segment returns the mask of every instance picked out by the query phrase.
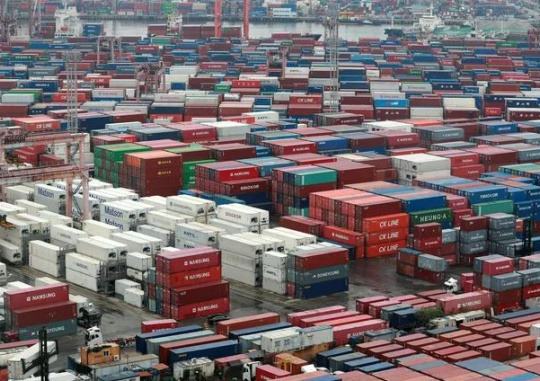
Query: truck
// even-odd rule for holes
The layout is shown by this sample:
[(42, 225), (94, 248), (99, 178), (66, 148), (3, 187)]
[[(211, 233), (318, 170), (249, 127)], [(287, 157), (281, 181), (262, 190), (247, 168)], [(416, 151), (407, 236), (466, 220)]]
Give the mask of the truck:
[(444, 328), (454, 327), (458, 328), (461, 323), (482, 319), (486, 318), (486, 313), (482, 310), (478, 310), (443, 317), (435, 318), (430, 320), (427, 327), (428, 330)]
[(89, 347), (93, 346), (102, 345), (106, 343), (111, 343), (118, 344), (121, 349), (127, 346), (133, 346), (135, 342), (135, 337), (123, 338), (117, 338), (104, 341), (103, 337), (102, 332), (100, 328), (96, 326), (92, 326), (86, 330), (85, 335), (85, 346)]

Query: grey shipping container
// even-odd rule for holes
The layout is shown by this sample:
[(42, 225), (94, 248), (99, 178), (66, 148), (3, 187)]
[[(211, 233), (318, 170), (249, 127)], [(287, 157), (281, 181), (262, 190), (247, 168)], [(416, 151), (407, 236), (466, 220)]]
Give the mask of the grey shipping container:
[(441, 257), (437, 257), (429, 254), (422, 254), (418, 256), (418, 267), (428, 270), (436, 272), (444, 272), (447, 268), (447, 263), (445, 259)]

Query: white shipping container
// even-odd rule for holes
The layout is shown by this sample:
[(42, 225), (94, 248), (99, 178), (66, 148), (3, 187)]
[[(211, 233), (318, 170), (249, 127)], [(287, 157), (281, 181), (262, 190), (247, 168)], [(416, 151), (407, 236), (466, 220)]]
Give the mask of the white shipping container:
[(77, 285), (95, 292), (99, 292), (99, 279), (74, 270), (70, 268), (66, 268), (66, 280)]
[(302, 347), (306, 347), (305, 348), (328, 343), (332, 343), (334, 340), (332, 327), (323, 325), (302, 329), (301, 331)]
[(144, 197), (140, 198), (140, 201), (153, 206), (155, 211), (156, 210), (166, 210), (166, 197), (160, 196), (147, 196), (149, 197)]
[(26, 208), (4, 202), (0, 202), (0, 213), (7, 216), (14, 215), (21, 213), (25, 213), (27, 211)]
[(70, 227), (74, 226), (73, 225), (73, 219), (70, 217), (64, 216), (60, 214), (56, 213), (46, 210), (38, 212), (38, 217), (40, 217), (49, 221), (50, 221), (51, 225), (62, 225)]
[[(79, 194), (75, 194), (73, 198), (73, 205), (72, 207), (73, 215), (82, 217), (84, 210), (84, 204), (83, 195)], [(89, 197), (88, 202), (88, 210), (91, 216), (98, 217), (100, 212), (99, 207), (100, 201), (94, 198)]]
[(267, 277), (266, 278), (263, 273), (262, 287), (263, 289), (276, 293), (280, 295), (286, 295), (287, 293), (287, 285), (286, 281), (277, 281), (271, 278)]
[(60, 263), (61, 256), (62, 250), (59, 246), (55, 245), (45, 242), (37, 240), (29, 241), (29, 256), (39, 257), (48, 261), (55, 263)]
[(126, 222), (127, 223), (134, 223), (137, 218), (137, 210), (131, 206), (127, 206), (118, 202), (104, 202), (100, 204), (100, 218), (103, 223), (105, 218), (109, 218)]
[(109, 84), (109, 88), (113, 89), (114, 88), (121, 88), (119, 89), (128, 88), (137, 88), (139, 85), (139, 81), (136, 79), (114, 79), (114, 78), (110, 80)]
[(255, 118), (255, 123), (268, 122), (278, 122), (279, 120), (279, 113), (275, 111), (262, 111), (258, 112), (251, 112), (243, 113), (242, 116), (252, 117)]
[(471, 97), (471, 98), (446, 97), (443, 97), (443, 104), (444, 108), (476, 108), (475, 98)]
[(138, 225), (137, 228), (137, 232), (159, 239), (161, 247), (168, 246), (174, 246), (175, 237), (174, 232), (154, 226), (150, 225)]
[(177, 224), (175, 231), (175, 238), (178, 239), (186, 240), (205, 245), (215, 245), (218, 243), (220, 234), (225, 233), (225, 230), (221, 229), (211, 226), (194, 222), (189, 223), (185, 223)]
[(449, 158), (425, 154), (412, 154), (392, 157), (392, 166), (398, 169), (418, 174), (440, 170), (451, 170), (451, 162)]
[(442, 120), (444, 115), (444, 109), (440, 107), (410, 107), (411, 119), (433, 119)]
[(265, 265), (263, 265), (262, 275), (263, 279), (267, 279), (272, 280), (278, 282), (286, 282), (286, 278), (287, 272), (286, 268), (277, 268)]
[(203, 216), (211, 213), (215, 213), (216, 207), (215, 202), (194, 197), (185, 195), (180, 195), (176, 196), (171, 196), (167, 197), (167, 210), (192, 216)]
[(388, 130), (399, 131), (411, 132), (413, 125), (406, 123), (399, 122), (395, 121), (375, 121), (373, 122), (367, 122), (362, 125), (365, 127), (367, 127), (369, 132), (374, 131), (384, 131)]
[(148, 255), (142, 253), (136, 252), (129, 252), (126, 257), (126, 263), (127, 267), (137, 270), (141, 271), (145, 271), (152, 267), (153, 265), (152, 257)]
[(52, 276), (57, 277), (61, 276), (64, 265), (59, 263), (49, 261), (40, 257), (29, 255), (29, 266), (40, 271), (48, 274)]
[(226, 263), (222, 263), (222, 277), (249, 285), (255, 287), (261, 286), (262, 279), (261, 279), (260, 275), (253, 271), (247, 271), (245, 269), (230, 265)]
[(219, 248), (222, 250), (233, 252), (243, 255), (253, 257), (260, 256), (265, 251), (265, 247), (262, 243), (252, 239), (247, 239), (240, 236), (236, 234), (232, 235), (221, 235), (219, 242)]
[(121, 132), (126, 132), (130, 129), (139, 129), (143, 128), (142, 123), (140, 122), (134, 121), (132, 122), (112, 123), (106, 124), (105, 127), (107, 129), (112, 129)]
[(80, 238), (86, 238), (89, 236), (86, 232), (63, 225), (51, 225), (51, 238), (53, 239), (67, 244), (76, 245)]
[(305, 245), (313, 244), (317, 242), (317, 238), (313, 235), (308, 234), (295, 231), (290, 229), (282, 228), (274, 228), (272, 229), (267, 229), (262, 232), (262, 236), (268, 236), (280, 239), (284, 241), (285, 250), (292, 250), (298, 246)]
[(136, 281), (140, 283), (142, 283), (147, 280), (146, 279), (146, 272), (135, 269), (128, 267), (127, 266), (126, 273), (127, 277)]
[(14, 216), (10, 216), (6, 219), (10, 222), (16, 220), (22, 223), (27, 223), (31, 230), (31, 234), (36, 235), (45, 234), (49, 234), (51, 225), (49, 221), (45, 219), (38, 217), (25, 213), (21, 213)]
[(6, 187), (6, 194), (7, 202), (13, 204), (18, 200), (33, 200), (34, 196), (34, 189), (28, 186), (22, 185), (16, 185), (12, 186)]
[(152, 256), (153, 255), (154, 255), (161, 251), (162, 243), (160, 239), (155, 237), (138, 232), (130, 231), (126, 231), (128, 232), (122, 233), (128, 236), (130, 236), (138, 238), (148, 243), (151, 247)]
[(78, 241), (76, 246), (77, 252), (103, 262), (115, 261), (119, 260), (118, 255), (116, 248), (110, 245), (94, 240), (90, 238), (83, 238)]
[[(248, 232), (248, 227), (232, 222), (216, 218), (211, 218), (208, 222), (209, 225), (217, 227), (223, 229), (225, 229), (227, 234), (235, 234), (237, 233)], [(257, 231), (258, 229), (258, 224), (257, 226)]]
[(25, 199), (19, 199), (15, 201), (15, 205), (26, 209), (26, 211), (25, 212), (29, 214), (34, 216), (38, 216), (38, 212), (43, 210), (47, 210), (47, 206)]
[(115, 240), (109, 239), (99, 236), (93, 236), (89, 238), (91, 239), (100, 242), (115, 248), (118, 256), (119, 261), (120, 260), (125, 260), (127, 254), (129, 250), (128, 249), (127, 245), (121, 242), (119, 242)]
[(249, 210), (239, 208), (240, 204), (225, 204), (217, 207), (216, 213), (218, 218), (243, 225), (248, 226), (261, 223), (260, 216), (260, 212), (255, 208), (247, 209)]
[(33, 288), (32, 286), (23, 282), (19, 281), (13, 281), (15, 282), (10, 282), (6, 284), (5, 288), (9, 291), (22, 290), (26, 289)]
[(263, 265), (279, 269), (285, 269), (287, 264), (287, 255), (281, 252), (273, 251), (267, 251), (263, 253)]
[(4, 93), (6, 94), (2, 94), (1, 99), (2, 103), (9, 104), (24, 104), (29, 105), (34, 103), (34, 95), (32, 94), (22, 94), (8, 93)]
[(222, 263), (227, 263), (227, 264), (253, 272), (261, 273), (262, 269), (262, 256), (250, 257), (252, 256), (245, 256), (237, 253), (221, 250), (221, 257)]
[[(21, 352), (19, 352), (8, 360), (8, 370), (10, 379), (19, 380), (29, 379), (36, 371), (36, 368), (31, 368), (25, 372), (24, 364), (30, 364), (39, 358), (40, 354), (40, 344), (36, 344), (31, 347)], [(45, 344), (48, 355), (57, 352), (57, 345), (56, 341), (49, 341)], [(48, 360), (49, 364), (54, 363), (57, 359), (57, 355), (51, 355)]]
[(141, 285), (138, 283), (128, 279), (119, 279), (115, 280), (115, 293), (123, 296), (125, 293), (126, 289), (131, 288), (135, 288), (140, 289)]
[(147, 223), (156, 227), (174, 232), (177, 224), (182, 223), (190, 222), (194, 221), (194, 217), (169, 211), (149, 211), (147, 218)]
[(301, 334), (294, 329), (291, 329), (278, 332), (269, 332), (261, 334), (261, 348), (264, 352), (271, 353), (276, 353), (292, 351), (298, 349), (302, 348), (302, 341)]
[(99, 221), (91, 220), (84, 220), (82, 224), (82, 230), (90, 236), (100, 236), (106, 238), (111, 239), (112, 234), (115, 233), (120, 232), (120, 228)]
[(0, 257), (4, 260), (10, 263), (14, 264), (18, 264), (22, 263), (22, 255), (21, 251), (19, 247), (5, 240), (0, 239)]
[(101, 275), (102, 262), (91, 257), (78, 253), (70, 253), (66, 255), (66, 269), (70, 269), (84, 274), (88, 276), (96, 278)]
[(124, 302), (125, 302), (136, 307), (141, 308), (143, 307), (143, 303), (145, 292), (137, 288), (130, 288), (124, 291)]
[(123, 232), (121, 233), (115, 233), (112, 235), (112, 239), (120, 243), (124, 244), (127, 248), (127, 252), (140, 252), (144, 254), (151, 255), (155, 255), (152, 248), (152, 245), (148, 242), (137, 237), (130, 236), (126, 234), (128, 232)]
[(35, 287), (47, 286), (50, 285), (63, 283), (55, 279), (48, 277), (39, 277), (35, 279)]
[(119, 229), (121, 231), (128, 231), (137, 224), (133, 223), (135, 222), (128, 222), (110, 217), (106, 217), (100, 216), (101, 222), (102, 222), (115, 227)]

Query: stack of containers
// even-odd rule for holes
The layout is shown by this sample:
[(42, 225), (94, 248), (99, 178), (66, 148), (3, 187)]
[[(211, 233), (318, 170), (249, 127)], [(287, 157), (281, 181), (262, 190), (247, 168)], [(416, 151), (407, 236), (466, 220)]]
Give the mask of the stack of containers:
[[(190, 189), (195, 188), (196, 184), (196, 166), (215, 162), (211, 157), (211, 152), (209, 149), (197, 144), (191, 144), (187, 147), (169, 148), (164, 150), (166, 151), (181, 156), (182, 160), (182, 170), (181, 168), (183, 189)], [(192, 128), (191, 133), (197, 136), (206, 132), (210, 134), (215, 133), (215, 129), (214, 129), (200, 125), (200, 129), (193, 126), (181, 126), (184, 128)], [(209, 140), (216, 140), (210, 137)]]
[(473, 217), (465, 217), (461, 219), (461, 222), (459, 234), (459, 241), (460, 263), (466, 266), (472, 266), (475, 262), (475, 258), (480, 257), (486, 254), (488, 247), (487, 243), (488, 237), (488, 218), (484, 216), (477, 216)]
[(455, 150), (449, 149), (450, 150), (436, 151), (431, 151), (430, 154), (448, 158), (451, 162), (451, 175), (454, 176), (475, 180), (479, 178), (485, 170), (483, 164), (480, 164), (480, 160), (478, 154), (471, 152), (467, 152), (459, 150)]
[(398, 170), (398, 179), (401, 184), (408, 185), (412, 185), (414, 180), (419, 179), (427, 179), (435, 177), (450, 176), (451, 161), (449, 159), (426, 154), (412, 154), (392, 157), (392, 166)]
[(262, 262), (262, 288), (268, 291), (274, 292), (280, 295), (287, 295), (287, 254), (276, 251), (267, 251), (263, 253)]
[(409, 215), (405, 213), (399, 213), (395, 214), (383, 215), (379, 217), (373, 217), (364, 219), (362, 226), (362, 230), (364, 234), (365, 247), (364, 251), (366, 258), (391, 255), (396, 254), (399, 249), (405, 247), (407, 238), (409, 231)]
[(269, 236), (265, 236), (249, 232), (240, 233), (221, 236), (219, 246), (222, 252), (222, 267), (223, 275), (228, 278), (237, 281), (256, 287), (262, 286), (263, 270), (263, 254), (267, 251), (272, 251), (283, 252), (285, 248), (285, 244), (283, 240)]
[(117, 144), (94, 147), (94, 176), (98, 179), (112, 183), (116, 187), (120, 186), (120, 173), (125, 154), (132, 153), (150, 151), (151, 148), (131, 143), (127, 143), (123, 144)]
[(179, 320), (188, 318), (208, 316), (214, 314), (225, 313), (229, 311), (229, 283), (221, 280), (221, 251), (208, 247), (199, 247), (192, 249), (177, 249), (167, 248), (156, 256), (156, 263), (155, 280), (150, 272), (147, 284), (148, 305), (151, 312), (155, 303), (157, 313)]
[(310, 249), (308, 245), (297, 249), (288, 253), (287, 278), (287, 296), (303, 299), (308, 299), (340, 292), (348, 291), (349, 286), (348, 279), (349, 270), (348, 265), (349, 255), (346, 249), (336, 246), (325, 248), (316, 248)]
[(169, 196), (177, 194), (182, 187), (182, 173), (180, 170), (182, 167), (182, 157), (175, 154), (163, 151), (152, 151), (129, 154), (124, 155), (123, 162), (120, 171), (120, 185), (134, 190), (141, 196), (151, 196), (155, 195), (164, 196)]
[(59, 246), (37, 240), (29, 241), (29, 265), (33, 268), (58, 278), (62, 278), (65, 277), (65, 251)]
[(493, 291), (493, 307), (497, 313), (501, 313), (507, 310), (521, 307), (522, 295), (522, 274), (513, 271), (513, 266), (512, 261), (507, 258), (495, 255), (491, 256), (477, 258), (475, 262), (475, 270), (479, 270), (482, 265), (482, 280), (481, 284), (482, 288)]
[[(256, 233), (260, 233), (269, 227), (270, 221), (270, 214), (267, 210), (258, 208), (251, 206), (233, 203), (221, 205), (216, 208), (216, 216), (221, 222), (221, 224), (226, 223), (230, 226), (239, 228), (241, 230)], [(216, 223), (215, 219), (212, 223)]]
[(146, 254), (135, 252), (131, 252), (126, 254), (126, 274), (128, 278), (137, 282), (142, 283), (147, 280), (147, 271), (153, 267), (153, 260), (152, 256)]
[(496, 213), (487, 216), (489, 220), (488, 240), (488, 252), (495, 254), (499, 254), (508, 257), (514, 258), (520, 253), (523, 246), (523, 241), (516, 238), (516, 224), (517, 220), (515, 215), (503, 213)]
[(309, 216), (309, 211), (310, 199), (313, 192), (336, 189), (336, 185), (338, 177), (337, 171), (320, 167), (315, 165), (301, 165), (299, 166), (275, 169), (272, 173), (272, 201), (274, 204), (277, 215), (296, 215)]
[(62, 283), (38, 287), (32, 287), (20, 290), (11, 290), (4, 293), (5, 306), (6, 310), (5, 318), (8, 329), (18, 332), (19, 340), (26, 340), (37, 337), (39, 331), (43, 326), (47, 327), (48, 334), (50, 338), (66, 335), (71, 335), (77, 333), (77, 303), (69, 302), (69, 285)]

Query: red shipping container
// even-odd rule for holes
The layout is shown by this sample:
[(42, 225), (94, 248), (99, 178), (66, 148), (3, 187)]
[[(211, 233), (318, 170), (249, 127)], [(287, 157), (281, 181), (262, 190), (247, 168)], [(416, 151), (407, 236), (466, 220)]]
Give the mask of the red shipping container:
[(326, 321), (314, 324), (315, 326), (324, 325), (330, 326), (333, 327), (337, 326), (350, 324), (363, 321), (370, 320), (373, 318), (369, 315), (357, 315), (351, 317)]
[(348, 264), (348, 250), (341, 248), (329, 248), (327, 249), (320, 249), (308, 252), (295, 252), (294, 255), (295, 267), (296, 271), (305, 270), (309, 270), (326, 267)]
[(323, 308), (305, 311), (293, 313), (288, 314), (286, 317), (286, 321), (297, 327), (301, 319), (318, 316), (345, 311), (346, 307), (337, 305), (335, 306), (325, 307)]
[(398, 253), (398, 250), (407, 246), (407, 240), (401, 240), (403, 241), (388, 242), (375, 245), (367, 246), (366, 249), (366, 257), (370, 258), (371, 257), (394, 255)]
[(495, 259), (490, 259), (482, 262), (482, 273), (488, 275), (492, 276), (499, 275), (515, 271), (514, 270), (514, 264), (512, 258), (499, 258)]
[(347, 325), (339, 326), (333, 328), (334, 336), (334, 342), (336, 346), (339, 346), (347, 344), (351, 338), (356, 337), (362, 336), (365, 332), (375, 330), (379, 330), (387, 328), (387, 323), (379, 319), (376, 319)]
[(467, 217), (461, 218), (461, 230), (466, 231), (484, 230), (488, 228), (488, 218), (484, 216), (475, 216), (473, 217)]
[(379, 302), (371, 303), (368, 308), (368, 314), (375, 318), (381, 317), (380, 316), (380, 314), (383, 307), (387, 307), (397, 305), (397, 304), (401, 304), (401, 302), (396, 300), (385, 300)]
[(206, 301), (209, 294), (216, 299), (225, 298), (229, 298), (229, 282), (224, 280), (212, 282), (181, 288), (176, 288), (171, 290), (171, 304), (174, 306), (183, 306)]
[(366, 218), (363, 220), (362, 227), (363, 232), (374, 232), (387, 230), (399, 228), (409, 228), (409, 215), (405, 213), (398, 213), (400, 214), (384, 215), (380, 217)]
[(369, 312), (369, 306), (373, 303), (384, 301), (388, 300), (388, 297), (382, 296), (373, 296), (375, 297), (370, 297), (359, 299), (356, 300), (356, 310), (361, 313), (364, 314), (368, 314)]
[(443, 310), (446, 315), (455, 314), (461, 312), (465, 309), (470, 310), (479, 310), (488, 308), (492, 306), (493, 298), (493, 293), (486, 291), (478, 291), (476, 292), (467, 293), (459, 295), (449, 295), (437, 301), (437, 304), (444, 309)]
[(177, 328), (177, 321), (173, 319), (160, 319), (162, 320), (145, 321), (141, 322), (141, 333), (149, 333), (163, 330), (168, 329)]
[(408, 229), (394, 229), (385, 231), (369, 233), (365, 233), (365, 241), (367, 245), (371, 245), (389, 242), (396, 241), (402, 241), (406, 239), (408, 234)]
[(333, 240), (337, 242), (359, 247), (364, 245), (364, 237), (361, 233), (334, 226), (328, 225), (323, 227), (323, 237), (327, 239)]
[(330, 314), (326, 314), (318, 316), (304, 318), (299, 320), (298, 327), (304, 328), (313, 326), (317, 323), (334, 320), (337, 319), (346, 318), (359, 315), (358, 311), (343, 311), (339, 312)]
[(181, 306), (171, 306), (171, 317), (179, 320), (195, 318), (227, 313), (230, 311), (230, 301), (228, 297), (226, 298), (222, 298), (214, 299), (202, 302)]
[(275, 367), (271, 365), (263, 365), (256, 368), (256, 381), (262, 381), (282, 378), (291, 375), (291, 373), (282, 369)]
[(156, 270), (171, 273), (175, 273), (185, 271), (189, 271), (209, 267), (219, 266), (221, 263), (221, 255), (220, 251), (209, 247), (197, 247), (199, 248), (187, 249), (182, 249), (163, 251), (156, 256)]
[(37, 307), (50, 304), (69, 301), (69, 285), (62, 283), (56, 284), (30, 288), (29, 289), (8, 291), (4, 293), (5, 304), (7, 310), (17, 310)]
[(54, 322), (77, 318), (77, 304), (73, 302), (67, 302), (61, 302), (38, 307), (15, 310), (11, 310), (11, 326), (15, 329), (21, 328)]
[(535, 336), (528, 335), (508, 340), (510, 341), (507, 342), (513, 346), (513, 357), (517, 358), (529, 355), (531, 353), (536, 350), (536, 343), (537, 337)]
[(163, 274), (163, 286), (169, 288), (176, 288), (217, 281), (221, 279), (221, 266), (216, 266), (214, 267), (210, 267), (183, 272), (174, 273), (170, 274), (166, 273)]
[(441, 224), (435, 223), (427, 223), (425, 224), (419, 224), (414, 226), (413, 231), (414, 238), (421, 239), (441, 236), (442, 232), (442, 228)]
[(479, 348), (479, 351), (486, 357), (496, 361), (507, 361), (512, 359), (513, 355), (512, 351), (513, 347), (511, 344), (503, 343), (494, 344)]
[(525, 286), (522, 290), (522, 296), (523, 300), (526, 300), (531, 298), (535, 298), (540, 296), (540, 284), (536, 284), (536, 285)]
[(216, 323), (216, 334), (228, 336), (231, 331), (249, 328), (277, 323), (279, 323), (280, 319), (279, 313), (266, 313), (227, 320)]

